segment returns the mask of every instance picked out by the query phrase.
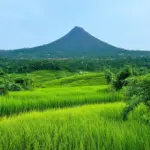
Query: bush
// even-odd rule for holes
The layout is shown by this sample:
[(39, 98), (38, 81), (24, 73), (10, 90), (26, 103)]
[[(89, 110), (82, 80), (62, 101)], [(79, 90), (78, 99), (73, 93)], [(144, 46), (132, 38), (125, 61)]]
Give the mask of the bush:
[(112, 72), (108, 71), (105, 72), (105, 77), (107, 84), (110, 84), (112, 82), (112, 78), (113, 78)]
[(6, 86), (7, 85), (1, 84), (0, 87), (0, 95), (7, 95), (8, 94), (8, 90)]
[(0, 77), (2, 77), (6, 75), (6, 74), (0, 67)]
[(24, 78), (19, 78), (15, 79), (15, 83), (18, 85), (19, 85), (24, 89), (29, 90), (27, 89), (32, 89), (34, 86), (34, 80), (32, 78), (26, 77)]
[(130, 68), (127, 67), (123, 69), (117, 74), (119, 75), (117, 75), (115, 80), (113, 80), (112, 84), (115, 89), (118, 90), (122, 89), (122, 87), (127, 85), (127, 80), (126, 79), (130, 76), (132, 75), (132, 70), (131, 72)]
[(138, 78), (134, 78), (130, 79), (130, 82), (129, 82), (127, 94), (129, 99), (131, 99), (131, 103), (130, 103), (124, 108), (123, 115), (123, 119), (126, 120), (129, 113), (135, 109), (139, 104), (144, 103), (144, 105), (146, 105), (149, 109), (150, 107), (150, 78), (144, 77), (140, 77)]
[(21, 91), (22, 89), (21, 85), (15, 83), (11, 83), (10, 85), (9, 83), (8, 90), (11, 91)]

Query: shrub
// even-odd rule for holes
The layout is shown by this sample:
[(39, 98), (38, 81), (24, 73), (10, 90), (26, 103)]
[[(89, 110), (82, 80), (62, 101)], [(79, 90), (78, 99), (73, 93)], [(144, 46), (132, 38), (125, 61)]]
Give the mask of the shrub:
[(131, 103), (127, 105), (124, 109), (123, 114), (123, 119), (126, 120), (129, 113), (129, 112), (134, 110), (140, 103), (144, 103), (149, 109), (150, 107), (150, 79), (146, 77), (139, 77), (141, 78), (136, 78), (130, 79), (129, 85), (128, 88), (128, 93), (127, 91), (128, 98), (132, 99), (131, 100)]
[(6, 75), (6, 74), (0, 67), (0, 77), (2, 77)]
[(32, 78), (26, 77), (24, 78), (19, 78), (15, 79), (15, 83), (18, 85), (19, 85), (24, 89), (28, 89), (26, 90), (31, 89), (34, 87), (34, 80)]
[(15, 83), (11, 83), (10, 85), (9, 83), (8, 90), (13, 91), (21, 91), (22, 89), (21, 85)]
[(5, 84), (1, 84), (0, 87), (0, 95), (7, 95), (8, 94), (8, 90), (6, 85)]
[(105, 77), (107, 84), (110, 84), (112, 81), (113, 77), (112, 72), (108, 71), (105, 72)]
[(122, 87), (127, 85), (127, 80), (126, 79), (133, 74), (132, 73), (132, 72), (129, 67), (127, 67), (123, 69), (117, 74), (119, 75), (117, 75), (115, 80), (113, 80), (112, 84), (115, 89), (118, 90), (122, 89)]

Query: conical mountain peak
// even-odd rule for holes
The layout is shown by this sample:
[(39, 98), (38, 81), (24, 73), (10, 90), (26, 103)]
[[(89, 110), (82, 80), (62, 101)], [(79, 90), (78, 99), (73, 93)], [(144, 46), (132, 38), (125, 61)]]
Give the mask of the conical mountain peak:
[(76, 26), (71, 30), (78, 30), (83, 31), (84, 29), (82, 27)]
[[(123, 52), (122, 49), (115, 47), (100, 40), (96, 38), (81, 27), (77, 26), (75, 26), (71, 31), (64, 36), (57, 40), (51, 43), (35, 47), (31, 48), (21, 49), (13, 52), (14, 54), (14, 58), (19, 58), (21, 57), (26, 58), (30, 57), (31, 58), (42, 58), (61, 57), (59, 58), (66, 57), (80, 57), (85, 56), (83, 57), (94, 56), (117, 56), (115, 55), (121, 52), (122, 53)], [(12, 55), (12, 51), (8, 53)]]
[(82, 27), (76, 26), (69, 32), (72, 33), (81, 33), (86, 32)]

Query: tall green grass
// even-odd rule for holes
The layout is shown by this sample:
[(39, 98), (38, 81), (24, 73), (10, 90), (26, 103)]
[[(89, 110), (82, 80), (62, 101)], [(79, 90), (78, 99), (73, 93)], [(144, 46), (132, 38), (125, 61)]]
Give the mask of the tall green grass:
[(67, 87), (59, 88), (61, 87), (55, 88), (46, 88), (36, 89), (32, 91), (13, 92), (9, 94), (10, 95), (4, 97), (0, 97), (0, 116), (7, 116), (35, 110), (40, 111), (51, 108), (72, 107), (72, 106), (90, 104), (111, 102), (120, 101), (123, 99), (121, 94), (117, 93), (108, 93), (108, 91), (107, 86), (103, 85), (105, 86), (91, 86), (71, 87)]
[[(49, 71), (39, 71), (28, 74), (29, 76), (34, 77), (37, 83), (37, 87), (44, 87), (42, 88), (38, 88), (31, 91), (10, 92), (8, 96), (0, 97), (0, 150), (100, 150), (150, 150), (150, 127), (144, 120), (145, 112), (149, 111), (140, 107), (135, 111), (129, 115), (129, 120), (124, 123), (121, 116), (125, 103), (121, 102), (123, 98), (122, 94), (117, 92), (109, 92), (108, 87), (105, 82), (104, 75), (103, 73), (85, 73), (81, 74), (62, 71), (55, 72)], [(14, 74), (11, 78), (18, 77), (23, 77), (25, 74), (18, 75)], [(73, 108), (66, 108), (71, 107)]]
[(150, 127), (144, 124), (132, 119), (125, 122), (122, 121), (121, 116), (121, 112), (125, 105), (124, 103), (114, 103), (112, 104), (90, 105), (73, 108), (54, 110), (38, 113), (40, 112), (34, 112), (25, 114), (17, 117), (7, 118), (2, 118), (0, 122), (0, 149), (3, 150), (102, 150), (150, 150)]

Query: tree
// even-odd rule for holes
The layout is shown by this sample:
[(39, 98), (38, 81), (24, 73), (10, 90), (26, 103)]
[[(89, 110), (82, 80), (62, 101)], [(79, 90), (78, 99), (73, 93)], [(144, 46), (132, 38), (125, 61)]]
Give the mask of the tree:
[(107, 84), (110, 84), (112, 82), (113, 76), (112, 72), (110, 70), (106, 70), (108, 71), (105, 71), (105, 77)]
[(0, 68), (0, 77), (3, 77), (7, 74), (3, 71), (4, 70)]
[(6, 80), (7, 76), (7, 75), (1, 68), (0, 70), (0, 80), (1, 78), (0, 83), (0, 95), (6, 95), (8, 92), (7, 79)]
[(133, 74), (132, 73), (132, 72), (130, 68), (128, 67), (123, 68), (121, 71), (120, 71), (116, 77), (117, 78), (113, 81), (112, 85), (113, 83), (113, 87), (117, 90), (120, 90), (123, 86), (127, 85), (127, 83), (126, 79)]
[(149, 109), (150, 107), (150, 78), (146, 77), (139, 77), (141, 78), (136, 78), (130, 79), (129, 85), (128, 88), (128, 98), (132, 99), (131, 100), (131, 103), (126, 106), (123, 111), (123, 119), (126, 120), (128, 116), (128, 114), (136, 108), (140, 103), (144, 103)]
[[(19, 89), (19, 87), (22, 87), (22, 89), (26, 89), (27, 91), (28, 89), (32, 89), (34, 85), (34, 80), (31, 77), (28, 76), (25, 76), (24, 78), (18, 78), (13, 81), (16, 83), (13, 85), (18, 88), (17, 89)], [(18, 85), (18, 86), (15, 86), (15, 85)], [(21, 89), (21, 88), (20, 89)]]

